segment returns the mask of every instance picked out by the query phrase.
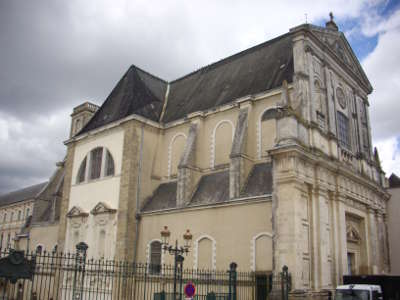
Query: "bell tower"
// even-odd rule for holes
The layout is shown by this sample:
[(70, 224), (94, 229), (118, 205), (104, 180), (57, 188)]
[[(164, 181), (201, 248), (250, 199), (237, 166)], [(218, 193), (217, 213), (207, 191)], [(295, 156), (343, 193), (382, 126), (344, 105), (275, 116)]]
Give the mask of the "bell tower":
[(70, 138), (77, 134), (89, 121), (95, 113), (99, 108), (99, 106), (89, 102), (85, 102), (75, 107), (71, 115), (71, 121)]

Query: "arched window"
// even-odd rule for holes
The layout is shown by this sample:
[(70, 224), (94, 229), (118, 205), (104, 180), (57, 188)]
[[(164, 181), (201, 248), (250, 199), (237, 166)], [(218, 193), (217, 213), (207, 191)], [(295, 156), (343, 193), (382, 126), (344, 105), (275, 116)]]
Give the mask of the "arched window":
[(22, 220), (21, 219), (21, 212), (19, 209), (18, 214), (18, 221)]
[(3, 236), (4, 238), (3, 233), (1, 233), (0, 238), (0, 248), (4, 247), (3, 246)]
[(6, 221), (7, 218), (7, 213), (4, 214), (3, 222), (4, 224), (7, 220)]
[(314, 98), (317, 117), (318, 124), (321, 129), (325, 129), (326, 119), (326, 99), (324, 90), (322, 88), (321, 84), (319, 80), (315, 80), (314, 85)]
[(10, 245), (11, 239), (11, 235), (12, 234), (8, 233), (7, 238), (7, 243), (6, 247), (9, 248), (11, 247), (11, 243)]
[(211, 169), (219, 165), (228, 164), (230, 161), (230, 154), (232, 146), (233, 138), (234, 127), (233, 123), (229, 120), (223, 120), (218, 123), (214, 129), (212, 137), (211, 158)]
[(10, 222), (12, 222), (14, 218), (14, 212), (11, 212), (10, 217)]
[(341, 112), (339, 111), (337, 112), (338, 132), (339, 144), (348, 150), (350, 150), (350, 133), (349, 122), (348, 118)]
[(43, 250), (43, 246), (42, 245), (38, 245), (36, 248), (36, 254), (41, 254)]
[(30, 209), (28, 208), (27, 207), (26, 217), (29, 217), (30, 213)]
[(269, 108), (262, 113), (260, 118), (259, 129), (259, 148), (258, 146), (259, 154), (259, 158), (263, 157), (268, 155), (267, 151), (273, 148), (275, 144), (276, 136), (276, 124), (277, 108)]
[(110, 176), (114, 175), (115, 170), (114, 163), (113, 159), (109, 151), (107, 149), (106, 151), (106, 155), (105, 172), (105, 176)]
[[(88, 179), (90, 180), (94, 180), (102, 177), (113, 176), (115, 172), (115, 166), (113, 158), (110, 152), (106, 148), (102, 147), (98, 147), (92, 150), (91, 150), (89, 154), (84, 158), (78, 170), (76, 179), (76, 183), (81, 183)], [(87, 172), (89, 178), (86, 178)], [(88, 167), (88, 172), (87, 171)]]
[(85, 180), (86, 168), (87, 159), (86, 156), (81, 164), (78, 172), (77, 183), (80, 183), (84, 181)]
[(160, 274), (161, 270), (161, 253), (162, 249), (160, 241), (152, 241), (150, 245), (150, 253), (149, 258), (150, 256), (149, 265), (149, 270), (150, 274)]
[(95, 179), (100, 178), (101, 173), (101, 169), (103, 152), (103, 148), (101, 148), (100, 147), (92, 150), (90, 154), (90, 179)]
[(177, 133), (171, 140), (168, 151), (168, 175), (169, 177), (177, 175), (178, 166), (186, 143), (186, 136), (182, 133)]
[(262, 233), (253, 238), (254, 255), (253, 270), (256, 271), (272, 271), (272, 237), (268, 234)]
[(194, 265), (195, 269), (205, 269), (210, 270), (215, 269), (216, 265), (216, 243), (215, 239), (208, 235), (203, 235), (198, 238), (195, 242), (194, 257)]

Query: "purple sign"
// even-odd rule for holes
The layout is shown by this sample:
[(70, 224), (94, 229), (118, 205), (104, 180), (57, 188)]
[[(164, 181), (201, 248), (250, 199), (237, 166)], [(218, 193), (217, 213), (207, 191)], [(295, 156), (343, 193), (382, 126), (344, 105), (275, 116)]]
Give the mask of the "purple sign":
[(186, 284), (184, 288), (185, 295), (188, 297), (193, 297), (195, 294), (195, 290), (196, 292), (195, 285), (194, 287), (193, 283), (190, 282)]

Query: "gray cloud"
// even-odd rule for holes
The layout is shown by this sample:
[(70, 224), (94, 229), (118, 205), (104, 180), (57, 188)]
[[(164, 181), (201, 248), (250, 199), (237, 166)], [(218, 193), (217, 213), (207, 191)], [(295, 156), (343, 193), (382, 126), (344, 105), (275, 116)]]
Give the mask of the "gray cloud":
[(129, 66), (135, 64), (167, 80), (174, 79), (200, 67), (283, 33), (305, 21), (304, 13), (308, 14), (308, 22), (319, 22), (326, 17), (331, 8), (338, 18), (343, 20), (360, 16), (362, 12), (374, 6), (367, 1), (328, 0), (323, 2), (307, 1), (281, 1), (274, 3), (258, 0), (252, 1), (250, 6), (249, 1), (191, 1), (97, 0), (78, 1), (44, 0), (30, 1), (6, 0), (0, 2), (0, 182), (0, 193), (46, 180), (54, 169), (54, 163), (65, 156), (65, 148), (61, 142), (67, 138), (69, 126), (69, 115), (75, 105), (87, 100), (101, 104)]

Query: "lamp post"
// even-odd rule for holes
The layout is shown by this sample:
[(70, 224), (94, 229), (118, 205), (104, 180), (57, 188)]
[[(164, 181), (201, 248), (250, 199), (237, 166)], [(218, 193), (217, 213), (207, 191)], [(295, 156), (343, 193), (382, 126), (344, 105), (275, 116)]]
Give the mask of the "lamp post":
[(161, 232), (162, 244), (162, 249), (164, 253), (168, 251), (169, 254), (174, 256), (174, 300), (176, 300), (177, 273), (178, 264), (180, 267), (182, 277), (183, 263), (184, 259), (183, 254), (187, 255), (189, 251), (190, 245), (191, 247), (192, 235), (189, 229), (184, 233), (183, 238), (185, 243), (183, 247), (178, 245), (178, 240), (175, 241), (175, 246), (169, 245), (169, 239), (171, 234), (166, 225)]

